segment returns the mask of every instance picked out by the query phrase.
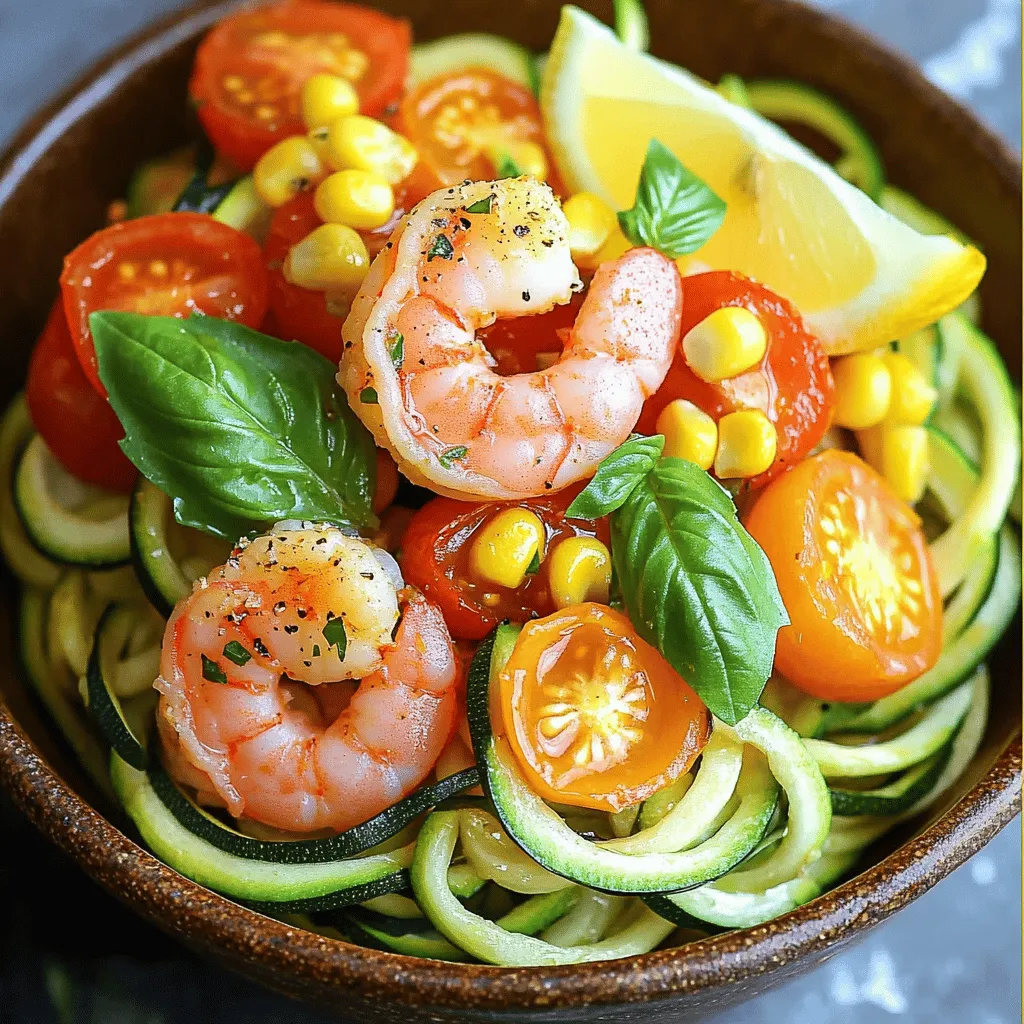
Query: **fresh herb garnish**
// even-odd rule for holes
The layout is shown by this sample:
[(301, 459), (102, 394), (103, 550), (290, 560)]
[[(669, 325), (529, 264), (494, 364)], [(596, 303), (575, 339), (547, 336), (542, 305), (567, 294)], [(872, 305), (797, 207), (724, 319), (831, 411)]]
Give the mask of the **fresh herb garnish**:
[(376, 405), (379, 401), (377, 392), (373, 387), (368, 387), (361, 390), (359, 397), (362, 404)]
[(470, 214), (490, 214), (492, 205), (496, 195), (492, 194), (465, 207), (465, 211)]
[[(344, 660), (347, 647), (347, 636), (343, 620), (339, 616), (330, 619), (322, 629), (322, 633), (330, 648), (336, 648), (339, 659)], [(318, 652), (314, 648), (314, 657)]]
[(610, 513), (614, 575), (632, 623), (647, 641), (654, 644), (720, 720), (730, 724), (740, 721), (757, 702), (772, 668), (777, 630), (789, 622), (768, 558), (739, 522), (731, 496), (704, 471), (689, 461), (651, 455), (662, 450), (663, 438), (631, 438), (604, 461), (594, 478), (569, 507), (567, 515), (592, 517)]
[(319, 644), (313, 644), (312, 653), (313, 657), (321, 657), (321, 650)]
[(446, 468), (451, 468), (455, 462), (465, 457), (468, 453), (468, 448), (465, 446), (456, 446), (451, 448), (447, 449), (438, 456), (438, 461)]
[(428, 263), (435, 258), (441, 258), (447, 260), (451, 260), (454, 255), (454, 249), (452, 244), (448, 237), (443, 234), (439, 234), (434, 239), (426, 254)]
[(535, 552), (531, 561), (525, 571), (526, 575), (536, 575), (539, 571), (541, 564), (540, 551)]
[(142, 474), (173, 498), (177, 522), (234, 540), (254, 527), (285, 519), (363, 525), (376, 522), (371, 510), (375, 460), (373, 439), (351, 411), (335, 379), (337, 366), (305, 345), (274, 339), (237, 323), (199, 315), (186, 320), (121, 312), (96, 312), (90, 318), (101, 378), (127, 435), (120, 445)]
[(496, 165), (496, 177), (500, 179), (520, 177), (526, 173), (515, 161), (509, 153), (502, 151), (499, 156)]
[(230, 641), (223, 648), (223, 655), (235, 664), (239, 666), (243, 666), (251, 660), (252, 655), (239, 641)]
[(228, 681), (226, 675), (217, 663), (209, 658), (205, 654), (201, 654), (202, 677), (208, 681), (220, 684), (227, 684)]
[(706, 183), (682, 164), (669, 149), (656, 139), (651, 139), (639, 179), (634, 208), (618, 213), (619, 223), (626, 236), (636, 245), (653, 247), (673, 259), (694, 252), (703, 246), (719, 228), (726, 214), (726, 204)]
[(396, 333), (393, 338), (389, 352), (392, 363), (396, 370), (400, 369), (403, 363), (404, 357), (404, 336), (400, 333)]

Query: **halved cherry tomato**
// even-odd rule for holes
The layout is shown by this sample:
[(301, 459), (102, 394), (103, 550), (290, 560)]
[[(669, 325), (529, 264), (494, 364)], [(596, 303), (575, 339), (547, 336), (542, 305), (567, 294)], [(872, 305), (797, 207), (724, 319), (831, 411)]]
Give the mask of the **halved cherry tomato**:
[(298, 110), (302, 84), (314, 74), (327, 72), (350, 79), (359, 94), (361, 112), (376, 118), (400, 94), (407, 73), (411, 34), (409, 23), (363, 6), (319, 0), (287, 0), (242, 11), (221, 20), (207, 35), (198, 48), (189, 90), (204, 128), (216, 148), (245, 170), (251, 169), (263, 152), (285, 137), (306, 132)]
[(603, 605), (587, 603), (526, 624), (506, 665), (498, 676), (503, 732), (531, 787), (546, 800), (615, 812), (647, 798), (686, 772), (710, 737), (710, 716), (706, 706), (656, 649), (641, 639), (626, 616)]
[(745, 307), (760, 318), (768, 334), (767, 352), (759, 365), (741, 375), (710, 384), (697, 377), (685, 362), (680, 346), (662, 387), (646, 402), (636, 430), (643, 433), (656, 433), (656, 418), (668, 403), (681, 397), (694, 403), (718, 421), (725, 414), (743, 409), (759, 409), (775, 424), (778, 436), (776, 460), (767, 471), (744, 482), (743, 490), (758, 489), (786, 468), (799, 462), (815, 447), (827, 429), (834, 403), (834, 386), (828, 359), (820, 342), (807, 329), (798, 313), (788, 302), (765, 287), (735, 272), (719, 271), (685, 277), (682, 337), (719, 307)]
[(52, 308), (30, 360), (26, 389), (27, 404), (34, 424), (53, 456), (72, 474), (82, 480), (119, 492), (130, 492), (138, 472), (119, 448), (118, 441), (124, 437), (124, 430), (109, 403), (98, 394), (84, 373), (77, 357), (62, 305), (58, 299)]
[(769, 556), (791, 624), (778, 633), (775, 665), (778, 672), (800, 689), (824, 700), (848, 702), (873, 701), (902, 687), (934, 664), (941, 650), (942, 605), (939, 586), (919, 517), (892, 490), (880, 475), (851, 453), (828, 450), (800, 464), (766, 487), (745, 519), (746, 528)]
[(493, 178), (496, 172), (495, 156), (521, 143), (528, 142), (545, 147), (540, 110), (534, 94), (523, 86), (485, 68), (473, 67), (424, 81), (403, 98), (394, 126), (416, 146), (420, 154), (421, 166), (433, 175), (434, 188), (453, 185), (467, 179), (482, 180)]
[(537, 356), (560, 356), (563, 350), (565, 335), (573, 326), (583, 301), (583, 295), (574, 294), (568, 303), (554, 307), (550, 312), (537, 315), (499, 319), (492, 325), (477, 332), (477, 336), (496, 360), (498, 372), (503, 375), (535, 372), (538, 368)]
[(529, 508), (544, 523), (546, 535), (545, 552), (549, 552), (560, 540), (573, 536), (598, 537), (605, 544), (610, 543), (606, 519), (596, 522), (566, 518), (566, 509), (581, 488), (577, 486), (547, 497), (526, 499), (520, 502), (464, 502), (444, 497), (434, 498), (415, 514), (402, 540), (400, 561), (406, 580), (439, 605), (453, 637), (479, 640), (504, 619), (519, 623), (554, 611), (546, 570), (542, 561), (540, 572), (526, 576), (522, 585), (514, 590), (479, 581), (473, 577), (469, 565), (470, 548), (476, 531), (501, 510), (511, 507)]
[(267, 311), (267, 277), (260, 248), (250, 237), (201, 213), (169, 213), (136, 218), (111, 225), (95, 233), (65, 257), (61, 283), (64, 307), (82, 367), (99, 394), (107, 395), (98, 375), (96, 356), (88, 321), (90, 313), (100, 310), (128, 311), (154, 315), (185, 317), (197, 312), (241, 322), (256, 329)]

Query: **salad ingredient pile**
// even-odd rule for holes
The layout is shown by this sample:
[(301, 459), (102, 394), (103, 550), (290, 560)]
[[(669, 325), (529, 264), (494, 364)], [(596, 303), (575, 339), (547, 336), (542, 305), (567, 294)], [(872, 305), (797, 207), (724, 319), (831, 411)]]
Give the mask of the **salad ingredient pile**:
[[(875, 840), (938, 802), (965, 772), (979, 747), (989, 711), (986, 658), (1018, 611), (1021, 393), (979, 325), (984, 256), (946, 221), (888, 183), (874, 143), (835, 101), (799, 83), (725, 77), (715, 86), (648, 54), (649, 28), (638, 0), (616, 2), (616, 30), (567, 5), (547, 55), (481, 32), (415, 43), (408, 22), (345, 2), (281, 0), (227, 15), (200, 43), (188, 89), (203, 134), (195, 144), (142, 165), (108, 223), (69, 254), (24, 387), (0, 424), (0, 548), (23, 587), (19, 641), (29, 678), (97, 787), (122, 805), (150, 850), (188, 878), (294, 926), (411, 956), (532, 967), (617, 958), (771, 920), (851, 874)], [(833, 167), (774, 122), (817, 133), (840, 158)]]

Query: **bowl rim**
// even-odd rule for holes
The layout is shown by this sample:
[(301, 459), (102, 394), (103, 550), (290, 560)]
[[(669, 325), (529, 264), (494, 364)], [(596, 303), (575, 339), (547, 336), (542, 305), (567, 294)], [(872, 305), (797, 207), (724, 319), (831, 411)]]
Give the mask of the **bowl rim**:
[[(138, 845), (67, 785), (21, 728), (0, 696), (0, 783), (36, 827), (106, 889), (152, 923), (190, 945), (229, 962), (233, 953), (270, 969), (261, 980), (273, 988), (283, 974), (298, 986), (316, 984), (374, 1001), (411, 1006), (487, 1010), (604, 1006), (657, 1002), (765, 974), (787, 975), (796, 963), (812, 956), (816, 962), (905, 906), (972, 856), (1020, 811), (1022, 753), (1019, 727), (975, 786), (918, 835), (852, 879), (766, 924), (626, 959), (558, 967), (508, 968), (425, 960), (353, 945), (264, 917), (184, 877)], [(202, 0), (144, 27), (99, 59), (26, 122), (0, 154), (0, 208), (50, 145), (96, 102), (117, 89), (135, 69), (179, 45), (239, 4), (239, 0)], [(1020, 161), (1008, 145), (968, 109), (926, 81), (912, 61), (846, 21), (793, 0), (773, 0), (782, 12), (820, 26), (840, 27), (851, 43), (915, 80), (933, 104), (955, 119), (970, 120), (983, 148), (1003, 178), (1020, 183)]]

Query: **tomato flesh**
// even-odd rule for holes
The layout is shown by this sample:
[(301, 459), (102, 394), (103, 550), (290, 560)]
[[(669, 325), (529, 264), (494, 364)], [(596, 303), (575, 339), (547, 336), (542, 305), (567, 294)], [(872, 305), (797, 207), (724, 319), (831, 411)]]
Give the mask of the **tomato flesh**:
[(138, 472), (120, 449), (118, 441), (124, 437), (124, 430), (110, 405), (94, 388), (86, 376), (77, 357), (62, 305), (58, 300), (53, 306), (30, 361), (26, 389), (27, 404), (34, 424), (52, 454), (62, 466), (79, 479), (117, 492), (130, 492)]
[(361, 113), (377, 118), (400, 94), (407, 74), (411, 34), (409, 23), (363, 6), (320, 0), (285, 0), (226, 16), (207, 35), (198, 49), (188, 89), (204, 128), (217, 149), (227, 155), (243, 170), (249, 170), (266, 150), (289, 135), (306, 133), (300, 114), (300, 95), (303, 82), (316, 73), (331, 73), (351, 80), (359, 96)]
[(495, 359), (497, 372), (503, 375), (535, 372), (539, 367), (538, 358), (561, 356), (567, 334), (571, 330), (583, 301), (582, 294), (574, 294), (568, 303), (555, 307), (547, 313), (528, 316), (499, 319), (493, 324), (477, 332), (477, 337)]
[(201, 213), (166, 213), (117, 222), (95, 233), (65, 257), (64, 268), (60, 281), (65, 311), (83, 370), (100, 395), (107, 396), (98, 372), (96, 355), (89, 326), (89, 314), (103, 309), (185, 318), (196, 312), (259, 327), (267, 310), (267, 279), (260, 248), (250, 237)]
[(828, 360), (821, 343), (805, 327), (798, 313), (788, 302), (761, 285), (735, 272), (719, 271), (685, 277), (683, 284), (684, 298), (681, 338), (715, 310), (726, 307), (744, 307), (760, 318), (769, 336), (765, 356), (757, 366), (738, 376), (710, 384), (697, 377), (687, 365), (680, 346), (661, 388), (646, 402), (636, 429), (641, 433), (656, 434), (656, 420), (666, 405), (679, 397), (693, 402), (717, 421), (728, 413), (745, 409), (759, 409), (777, 426), (777, 452), (775, 462), (764, 472), (743, 482), (742, 490), (757, 489), (810, 453), (827, 430), (834, 402), (834, 385)]
[(502, 730), (532, 788), (547, 800), (614, 812), (647, 798), (687, 771), (709, 738), (711, 722), (706, 706), (654, 648), (641, 639), (625, 616), (603, 605), (586, 603), (526, 624), (498, 681)]
[(800, 689), (824, 700), (848, 702), (872, 701), (892, 693), (934, 665), (942, 647), (942, 604), (938, 581), (918, 515), (898, 498), (881, 476), (850, 452), (825, 451), (784, 474), (761, 493), (745, 520), (747, 529), (768, 555), (792, 624), (778, 632), (775, 669)]
[(433, 175), (434, 187), (455, 185), (465, 180), (488, 180), (495, 176), (494, 154), (527, 141), (545, 148), (540, 110), (534, 94), (523, 86), (485, 68), (473, 67), (425, 81), (408, 93), (402, 101), (395, 128), (411, 140), (419, 151), (422, 166)]
[(464, 502), (440, 496), (430, 501), (414, 515), (402, 539), (400, 561), (406, 580), (439, 605), (453, 638), (480, 640), (501, 621), (523, 622), (554, 612), (546, 564), (542, 559), (540, 571), (527, 575), (520, 587), (510, 589), (476, 579), (470, 569), (470, 548), (477, 531), (504, 508), (525, 507), (538, 516), (546, 530), (545, 554), (561, 540), (575, 536), (595, 537), (609, 544), (607, 520), (593, 521), (567, 518), (566, 509), (581, 488), (575, 487), (548, 497), (526, 499), (520, 502)]

